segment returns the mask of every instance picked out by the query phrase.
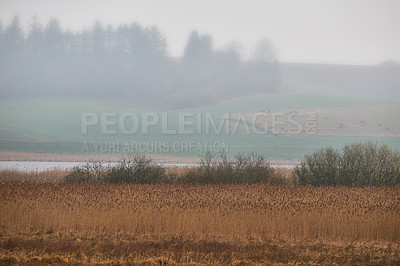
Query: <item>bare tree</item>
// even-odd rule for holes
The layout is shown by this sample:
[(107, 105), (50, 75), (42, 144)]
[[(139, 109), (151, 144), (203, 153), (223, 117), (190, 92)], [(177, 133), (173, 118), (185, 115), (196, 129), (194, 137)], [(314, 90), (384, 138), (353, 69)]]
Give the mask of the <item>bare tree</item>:
[(251, 57), (251, 61), (256, 62), (262, 63), (267, 62), (274, 62), (278, 61), (277, 56), (277, 52), (276, 50), (271, 43), (267, 38), (263, 38), (256, 44), (252, 52)]

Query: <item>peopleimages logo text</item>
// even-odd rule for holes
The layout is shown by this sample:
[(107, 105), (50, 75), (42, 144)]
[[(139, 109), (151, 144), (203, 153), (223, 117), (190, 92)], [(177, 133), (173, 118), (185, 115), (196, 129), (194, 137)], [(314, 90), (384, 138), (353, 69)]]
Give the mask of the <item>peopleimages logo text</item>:
[(212, 113), (192, 112), (180, 112), (172, 113), (164, 112), (160, 113), (152, 112), (135, 113), (131, 112), (118, 113), (114, 112), (106, 112), (96, 113), (90, 112), (81, 114), (81, 134), (86, 135), (93, 133), (99, 133), (102, 135), (115, 135), (119, 134), (128, 135), (150, 135), (153, 130), (164, 135), (197, 135), (204, 134), (208, 135), (231, 134), (243, 133), (260, 135), (264, 134), (287, 135), (315, 135), (317, 132), (317, 116), (316, 112), (310, 112), (303, 114), (295, 112), (276, 112), (240, 113), (235, 114), (227, 113), (218, 116)]

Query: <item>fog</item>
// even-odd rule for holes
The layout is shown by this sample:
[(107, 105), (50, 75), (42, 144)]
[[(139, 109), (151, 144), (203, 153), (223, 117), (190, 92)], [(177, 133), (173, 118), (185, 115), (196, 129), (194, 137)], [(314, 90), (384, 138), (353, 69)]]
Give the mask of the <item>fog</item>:
[(170, 55), (178, 57), (183, 55), (188, 36), (194, 29), (203, 34), (209, 34), (213, 36), (216, 47), (221, 47), (230, 42), (236, 40), (242, 44), (244, 56), (248, 56), (254, 46), (261, 38), (268, 37), (279, 51), (279, 57), (282, 62), (317, 63), (352, 64), (378, 64), (388, 60), (400, 61), (400, 37), (398, 33), (400, 2), (396, 0), (325, 0), (306, 0), (302, 1), (288, 0), (275, 1), (271, 0), (262, 0), (236, 1), (227, 0), (213, 1), (209, 0), (197, 1), (173, 0), (166, 1), (152, 0), (144, 1), (132, 0), (87, 0), (83, 2), (75, 0), (65, 1), (41, 0), (32, 1), (22, 0), (0, 0), (0, 19), (5, 25), (12, 21), (14, 15), (20, 15), (22, 25), (28, 25), (33, 16), (37, 15), (39, 21), (44, 25), (52, 17), (58, 18), (64, 28), (74, 31), (89, 29), (96, 20), (115, 26), (127, 23), (137, 22), (145, 26), (156, 25), (168, 38)]
[[(399, 73), (396, 62), (400, 62), (400, 36), (397, 32), (400, 25), (398, 14), (400, 3), (394, 0), (376, 1), (322, 1), (309, 0), (302, 2), (286, 0), (282, 1), (189, 1), (174, 0), (168, 1), (84, 1), (47, 1), (1, 0), (0, 5), (0, 87), (0, 96), (5, 98), (53, 96), (110, 97), (134, 100), (135, 102), (150, 103), (169, 108), (182, 108), (207, 105), (246, 95), (275, 92), (292, 85), (312, 86), (342, 89), (387, 97), (398, 97)], [(321, 64), (354, 65), (379, 65), (385, 62), (394, 62), (383, 67), (365, 68), (326, 68)], [(289, 63), (315, 63), (312, 65), (294, 65)]]
[(130, 100), (134, 102), (157, 104), (164, 107), (179, 108), (207, 105), (231, 98), (259, 93), (278, 91), (279, 81), (279, 69), (275, 50), (266, 38), (261, 40), (255, 45), (250, 58), (246, 61), (242, 60), (239, 47), (232, 43), (220, 48), (214, 47), (212, 36), (193, 31), (188, 37), (187, 43), (182, 57), (170, 57), (167, 38), (157, 26), (145, 27), (138, 23), (122, 24), (115, 27), (97, 21), (89, 29), (73, 32), (63, 29), (60, 22), (55, 17), (42, 26), (35, 18), (31, 22), (29, 28), (25, 33), (22, 29), (19, 18), (15, 16), (13, 20), (0, 35), (0, 51), (2, 60), (0, 64), (0, 76), (1, 96), (11, 98), (19, 97), (68, 96), (91, 97), (95, 98), (110, 97)]
[(42, 24), (35, 15), (29, 22), (28, 26), (22, 25), (20, 17), (16, 15), (9, 24), (1, 24), (0, 33), (0, 75), (1, 97), (6, 98), (37, 97), (76, 97), (112, 98), (127, 99), (133, 102), (151, 104), (167, 108), (183, 108), (208, 105), (243, 96), (281, 91), (284, 85), (303, 85), (345, 90), (390, 98), (399, 98), (400, 68), (398, 63), (391, 61), (371, 67), (365, 66), (326, 66), (319, 64), (299, 64), (279, 63), (279, 51), (268, 38), (262, 38), (252, 47), (247, 56), (243, 52), (243, 47), (238, 41), (231, 41), (219, 47), (215, 45), (214, 36), (193, 30), (186, 38), (186, 43), (181, 56), (171, 56), (169, 37), (157, 26), (145, 26), (135, 21), (114, 26), (98, 20), (88, 27), (73, 31), (62, 27), (63, 23), (54, 17)]
[[(123, 147), (125, 143), (160, 143), (169, 148), (179, 139), (185, 147), (211, 139), (230, 144), (230, 153), (259, 151), (271, 158), (297, 159), (306, 153), (327, 144), (337, 147), (349, 141), (381, 140), (398, 149), (400, 132), (398, 114), (400, 110), (400, 42), (398, 13), (400, 5), (398, 1), (325, 1), (309, 0), (301, 1), (190, 1), (175, 0), (167, 1), (46, 1), (0, 0), (0, 150), (66, 151), (83, 152), (90, 142), (102, 143), (106, 147)], [(157, 117), (172, 117), (166, 127), (153, 121), (154, 127), (143, 135), (125, 134), (121, 131), (111, 134), (103, 134), (101, 123), (94, 125), (88, 134), (82, 132), (82, 117), (88, 112), (100, 117), (109, 113), (113, 112), (111, 128), (122, 118), (131, 117), (129, 127), (136, 125), (132, 118), (148, 112)], [(226, 129), (236, 124), (239, 133), (223, 135), (220, 130), (211, 136), (200, 129), (182, 139), (182, 134), (164, 134), (164, 128), (175, 130), (185, 126), (203, 129), (209, 126), (202, 117), (213, 117), (213, 122)], [(179, 117), (191, 111), (190, 118), (201, 118), (181, 125)], [(188, 151), (187, 156), (196, 156), (203, 151)], [(260, 134), (248, 134), (247, 128), (257, 129)], [(142, 152), (155, 152), (150, 149)]]

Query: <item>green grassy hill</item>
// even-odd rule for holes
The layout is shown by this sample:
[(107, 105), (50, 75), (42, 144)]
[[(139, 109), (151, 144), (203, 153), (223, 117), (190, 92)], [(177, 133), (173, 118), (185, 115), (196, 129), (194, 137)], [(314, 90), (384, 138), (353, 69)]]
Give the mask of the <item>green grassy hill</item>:
[[(396, 149), (400, 149), (400, 138), (396, 136), (377, 137), (365, 130), (365, 134), (356, 136), (327, 134), (323, 136), (298, 134), (294, 135), (284, 135), (272, 134), (267, 131), (263, 134), (248, 134), (246, 126), (242, 121), (236, 125), (236, 120), (231, 118), (227, 134), (225, 125), (221, 133), (217, 134), (211, 130), (208, 135), (206, 131), (206, 112), (212, 115), (217, 125), (221, 124), (221, 119), (226, 112), (234, 116), (240, 114), (250, 114), (260, 112), (270, 113), (277, 112), (288, 112), (292, 110), (315, 109), (321, 112), (331, 108), (366, 107), (383, 108), (389, 106), (400, 107), (399, 101), (375, 97), (370, 97), (347, 93), (336, 94), (324, 91), (308, 91), (255, 95), (226, 101), (213, 105), (181, 110), (167, 110), (154, 106), (142, 105), (121, 100), (101, 99), (63, 98), (37, 98), (6, 100), (0, 100), (0, 150), (13, 150), (55, 152), (82, 152), (84, 142), (88, 144), (90, 152), (97, 152), (108, 151), (123, 152), (134, 151), (131, 144), (143, 143), (142, 147), (162, 144), (161, 150), (156, 147), (147, 147), (147, 152), (180, 156), (197, 156), (205, 151), (205, 147), (177, 148), (179, 149), (165, 148), (177, 145), (215, 145), (223, 143), (228, 145), (227, 154), (232, 155), (238, 152), (248, 152), (255, 151), (263, 154), (272, 159), (298, 159), (303, 155), (321, 147), (329, 145), (339, 147), (346, 143), (370, 139), (374, 141), (384, 142)], [(110, 113), (117, 113), (117, 118), (126, 113), (134, 113), (140, 118), (143, 114), (156, 113), (160, 120), (165, 112), (168, 117), (168, 125), (162, 125), (161, 121), (157, 125), (149, 127), (149, 133), (142, 132), (142, 121), (139, 121), (138, 133), (132, 134), (123, 134), (118, 127), (109, 127), (117, 130), (116, 134), (102, 134), (100, 123), (95, 126), (89, 127), (88, 134), (82, 134), (81, 114), (86, 112), (99, 114)], [(187, 118), (194, 123), (185, 127), (188, 131), (193, 130), (193, 134), (165, 134), (165, 126), (169, 130), (179, 130), (179, 113), (195, 114)], [(136, 124), (128, 119), (126, 123), (126, 128), (132, 128)], [(103, 142), (103, 149), (94, 149), (97, 142)], [(113, 149), (112, 145), (118, 145), (119, 149)], [(124, 149), (124, 145), (131, 150)]]

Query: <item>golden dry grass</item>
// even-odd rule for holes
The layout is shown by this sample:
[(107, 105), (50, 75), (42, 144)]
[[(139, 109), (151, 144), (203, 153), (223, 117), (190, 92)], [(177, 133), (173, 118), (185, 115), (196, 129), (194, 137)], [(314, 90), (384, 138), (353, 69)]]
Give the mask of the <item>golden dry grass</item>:
[(112, 185), (87, 185), (54, 183), (4, 182), (0, 183), (0, 260), (4, 262), (34, 262), (32, 258), (44, 263), (69, 262), (98, 263), (107, 261), (141, 263), (148, 259), (155, 263), (163, 262), (222, 263), (244, 262), (269, 263), (311, 262), (320, 263), (380, 263), (395, 264), (400, 262), (400, 187), (368, 187), (364, 188), (275, 186), (265, 185)]
[(43, 182), (60, 182), (64, 177), (71, 172), (68, 170), (64, 170), (56, 169), (52, 170), (36, 171), (35, 170), (29, 171), (22, 171), (14, 169), (4, 169), (0, 171), (0, 181), (20, 181)]

